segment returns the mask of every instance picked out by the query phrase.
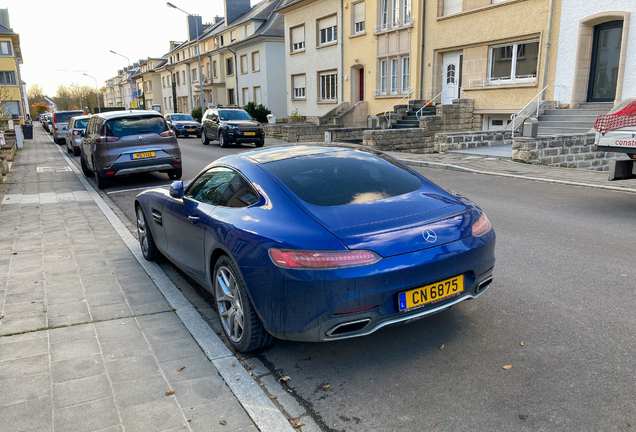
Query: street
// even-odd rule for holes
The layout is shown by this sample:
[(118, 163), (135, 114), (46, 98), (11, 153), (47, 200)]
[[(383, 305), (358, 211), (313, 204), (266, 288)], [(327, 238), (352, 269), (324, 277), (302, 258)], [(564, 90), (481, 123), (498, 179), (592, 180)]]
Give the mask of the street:
[[(484, 209), (498, 234), (494, 284), (475, 301), (462, 303), (451, 310), (405, 325), (385, 328), (367, 337), (317, 344), (280, 341), (257, 355), (271, 369), (291, 379), (285, 384), (328, 431), (394, 430), (399, 431), (506, 431), (521, 430), (564, 431), (633, 430), (636, 426), (636, 358), (634, 282), (636, 278), (636, 265), (634, 221), (636, 217), (636, 197), (632, 194), (425, 168), (415, 169), (441, 186), (470, 197)], [(180, 139), (185, 181), (218, 157), (252, 148), (248, 146), (220, 149), (216, 142), (204, 147), (197, 138)], [(105, 192), (133, 222), (133, 200), (140, 188), (171, 183), (165, 174), (149, 174), (119, 179)]]

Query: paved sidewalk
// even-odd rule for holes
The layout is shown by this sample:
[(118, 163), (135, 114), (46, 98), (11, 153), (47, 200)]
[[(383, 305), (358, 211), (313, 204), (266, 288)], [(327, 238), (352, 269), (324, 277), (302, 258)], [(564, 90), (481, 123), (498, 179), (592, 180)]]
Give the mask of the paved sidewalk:
[[(0, 332), (0, 430), (9, 431), (254, 431), (259, 430), (213, 364), (208, 359), (152, 280), (68, 165), (55, 144), (38, 128), (34, 140), (28, 141), (18, 154), (9, 176), (0, 191)], [(251, 380), (241, 363), (235, 365)]]

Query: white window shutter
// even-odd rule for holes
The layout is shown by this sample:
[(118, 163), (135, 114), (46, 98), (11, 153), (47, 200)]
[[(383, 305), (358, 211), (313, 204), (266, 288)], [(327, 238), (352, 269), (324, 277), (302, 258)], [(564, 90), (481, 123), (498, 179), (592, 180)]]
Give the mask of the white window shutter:
[(298, 76), (294, 76), (294, 88), (304, 88), (305, 86), (305, 75), (296, 75)]
[(364, 22), (365, 20), (365, 5), (364, 1), (354, 4), (354, 23)]
[(457, 13), (462, 11), (462, 7), (463, 1), (461, 0), (444, 0), (444, 15), (447, 15)]
[(337, 24), (337, 15), (334, 15), (323, 19), (319, 21), (319, 28), (320, 30), (336, 26)]
[(304, 36), (304, 26), (300, 26), (292, 29), (292, 43), (295, 44), (299, 43), (304, 42), (305, 37)]

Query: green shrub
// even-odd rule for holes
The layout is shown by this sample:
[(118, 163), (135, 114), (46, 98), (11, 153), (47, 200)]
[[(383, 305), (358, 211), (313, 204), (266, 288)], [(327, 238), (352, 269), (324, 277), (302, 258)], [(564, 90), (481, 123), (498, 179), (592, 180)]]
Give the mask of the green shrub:
[(301, 123), (306, 121), (306, 117), (300, 114), (297, 108), (291, 113), (291, 122), (296, 123)]
[(250, 101), (243, 108), (246, 112), (252, 116), (253, 118), (262, 123), (267, 122), (267, 115), (272, 113), (271, 111), (261, 104), (256, 104)]
[(193, 109), (191, 113), (192, 117), (199, 122), (201, 122), (202, 118), (202, 108), (200, 107), (196, 107), (198, 108)]

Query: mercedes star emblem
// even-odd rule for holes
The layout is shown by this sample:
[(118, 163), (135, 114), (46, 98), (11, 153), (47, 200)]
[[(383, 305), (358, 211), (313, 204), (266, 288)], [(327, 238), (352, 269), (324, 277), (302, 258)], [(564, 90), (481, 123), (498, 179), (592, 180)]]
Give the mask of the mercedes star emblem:
[(427, 229), (423, 231), (422, 234), (424, 238), (428, 243), (432, 243), (436, 242), (437, 238), (437, 237), (436, 233), (433, 230)]

